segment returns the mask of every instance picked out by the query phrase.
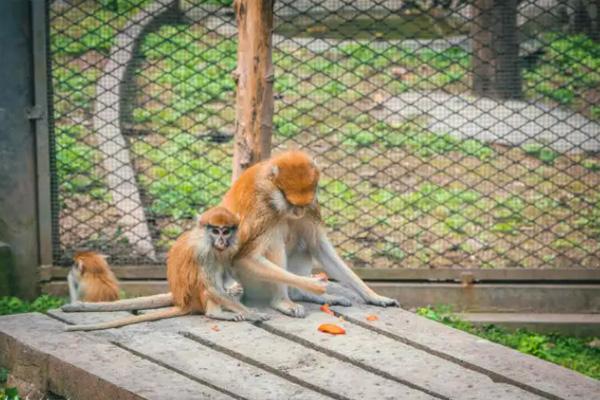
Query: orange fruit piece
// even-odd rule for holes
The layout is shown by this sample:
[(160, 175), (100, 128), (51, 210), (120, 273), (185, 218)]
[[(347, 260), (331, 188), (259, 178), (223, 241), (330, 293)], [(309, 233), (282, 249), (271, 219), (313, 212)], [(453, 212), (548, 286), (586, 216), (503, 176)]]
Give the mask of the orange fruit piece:
[(375, 321), (379, 319), (380, 318), (376, 315), (368, 315), (366, 318), (367, 321)]
[(334, 315), (334, 312), (331, 310), (330, 309), (328, 304), (323, 304), (320, 308), (320, 310), (328, 314), (333, 315)]
[(220, 329), (217, 325), (213, 325), (211, 328), (211, 330), (216, 331), (214, 332), (219, 332), (220, 330)]
[(344, 329), (340, 326), (339, 325), (326, 323), (327, 324), (323, 324), (318, 327), (318, 330), (322, 332), (331, 334), (336, 335), (341, 335), (346, 333)]

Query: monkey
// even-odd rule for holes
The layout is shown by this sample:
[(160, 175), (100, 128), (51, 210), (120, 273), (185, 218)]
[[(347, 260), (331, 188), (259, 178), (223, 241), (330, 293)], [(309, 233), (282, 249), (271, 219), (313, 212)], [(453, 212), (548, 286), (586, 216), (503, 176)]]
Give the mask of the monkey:
[(80, 300), (88, 302), (107, 302), (114, 301), (119, 299), (119, 285), (104, 256), (92, 251), (77, 251), (74, 256), (74, 263), (67, 276), (70, 300), (72, 303)]
[(318, 261), (329, 276), (351, 287), (369, 304), (381, 306), (399, 306), (397, 300), (378, 295), (363, 282), (343, 261), (337, 254), (324, 229), (317, 197), (317, 188), (320, 172), (315, 162), (307, 153), (297, 150), (291, 150), (255, 164), (243, 172), (224, 197), (220, 205), (240, 216), (240, 249), (233, 262), (246, 297), (266, 297), (270, 302), (271, 307), (289, 316), (304, 317), (304, 308), (290, 299), (290, 293), (294, 300), (350, 306), (350, 301), (344, 297), (306, 293), (300, 286), (289, 291), (284, 284), (263, 283), (255, 280), (259, 270), (271, 271), (280, 268), (301, 276), (309, 276), (314, 261)]
[[(68, 326), (66, 330), (92, 330), (113, 328), (140, 322), (150, 321), (196, 313), (200, 313), (214, 319), (237, 321), (245, 320), (256, 321), (263, 321), (269, 318), (267, 314), (262, 314), (251, 311), (238, 301), (225, 294), (224, 281), (232, 271), (232, 261), (239, 248), (238, 231), (239, 217), (222, 207), (213, 207), (201, 215), (196, 226), (191, 230), (182, 234), (171, 247), (167, 256), (167, 277), (171, 293), (126, 300), (114, 303), (92, 304), (82, 303), (63, 307), (63, 311), (108, 311), (153, 308), (169, 305), (171, 309), (126, 318), (101, 324)], [(325, 290), (322, 282), (313, 278), (298, 277), (285, 271), (277, 274), (267, 272), (258, 276), (287, 284), (295, 284), (304, 289), (322, 294)], [(222, 307), (230, 311), (224, 311)]]

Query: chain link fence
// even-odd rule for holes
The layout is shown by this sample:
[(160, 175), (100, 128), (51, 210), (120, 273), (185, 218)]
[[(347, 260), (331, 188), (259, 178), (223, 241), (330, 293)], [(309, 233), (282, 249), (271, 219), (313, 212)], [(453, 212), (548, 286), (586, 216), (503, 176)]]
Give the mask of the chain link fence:
[[(355, 267), (392, 268), (600, 268), (600, 22), (598, 1), (515, 1), (276, 0), (273, 60), (275, 67), (274, 151), (301, 147), (315, 155), (322, 171), (319, 196), (328, 230), (341, 256)], [(55, 263), (64, 263), (75, 249), (83, 247), (104, 250), (114, 264), (161, 263), (171, 242), (192, 224), (194, 214), (218, 202), (230, 184), (235, 112), (236, 21), (229, 0), (53, 0), (49, 9), (54, 116), (53, 131), (56, 149)]]

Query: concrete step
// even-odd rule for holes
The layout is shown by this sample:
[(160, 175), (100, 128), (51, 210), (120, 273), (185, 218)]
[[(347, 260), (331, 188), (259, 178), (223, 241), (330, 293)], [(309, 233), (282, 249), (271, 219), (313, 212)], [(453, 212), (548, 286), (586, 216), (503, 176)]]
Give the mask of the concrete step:
[(460, 313), (459, 317), (476, 325), (480, 325), (492, 324), (504, 327), (511, 330), (515, 330), (519, 328), (524, 328), (534, 332), (547, 333), (558, 333), (579, 336), (600, 336), (600, 314), (575, 314), (571, 313), (567, 314), (547, 313)]
[(377, 293), (398, 299), (404, 308), (412, 308), (430, 305), (451, 305), (456, 312), (509, 313), (600, 313), (600, 284), (568, 284), (510, 283), (485, 284), (431, 283), (379, 282), (367, 282)]
[[(600, 313), (600, 284), (579, 284), (502, 283), (489, 284), (479, 283), (465, 285), (457, 283), (415, 283), (384, 281), (367, 281), (367, 284), (379, 294), (398, 299), (404, 308), (408, 309), (432, 305), (451, 305), (456, 312), (511, 313)], [(121, 280), (121, 288), (131, 297), (168, 292), (166, 280)], [(68, 292), (66, 281), (62, 279), (43, 283), (42, 292), (59, 296), (66, 296)]]

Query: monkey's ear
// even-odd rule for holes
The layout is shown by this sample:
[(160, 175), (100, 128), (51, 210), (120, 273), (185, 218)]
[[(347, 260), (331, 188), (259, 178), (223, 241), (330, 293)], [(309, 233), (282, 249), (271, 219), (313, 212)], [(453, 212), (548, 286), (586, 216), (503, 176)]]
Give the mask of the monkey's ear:
[(79, 272), (83, 272), (83, 264), (84, 266), (83, 260), (80, 259), (76, 261), (76, 267)]
[(312, 160), (312, 165), (315, 169), (319, 169), (319, 165), (318, 165), (316, 157), (313, 157)]
[(279, 167), (276, 165), (272, 165), (268, 176), (270, 180), (273, 180), (278, 176), (279, 172)]

